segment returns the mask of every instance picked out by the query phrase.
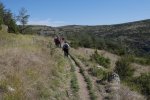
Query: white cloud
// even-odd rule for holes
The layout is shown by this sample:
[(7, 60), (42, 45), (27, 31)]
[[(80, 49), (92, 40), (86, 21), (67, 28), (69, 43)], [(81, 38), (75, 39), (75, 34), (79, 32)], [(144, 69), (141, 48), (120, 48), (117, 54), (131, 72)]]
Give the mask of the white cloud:
[(43, 20), (37, 19), (29, 20), (28, 25), (41, 25), (54, 26), (62, 26), (68, 24), (66, 22), (62, 21), (55, 21), (51, 19), (47, 18), (49, 19), (45, 19)]

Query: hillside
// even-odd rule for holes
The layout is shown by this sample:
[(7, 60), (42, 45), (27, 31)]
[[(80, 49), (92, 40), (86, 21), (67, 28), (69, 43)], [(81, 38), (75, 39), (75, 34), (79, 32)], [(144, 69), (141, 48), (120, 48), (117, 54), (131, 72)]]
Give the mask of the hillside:
[[(74, 25), (58, 27), (41, 26), (40, 30), (44, 30), (41, 35), (50, 35), (52, 36), (56, 34), (63, 35), (66, 39), (70, 41), (71, 48), (72, 47), (77, 49), (72, 49), (72, 50), (71, 54), (75, 55), (76, 58), (79, 59), (80, 65), (86, 75), (86, 77), (90, 77), (92, 81), (95, 86), (93, 87), (95, 92), (99, 98), (110, 99), (115, 98), (110, 94), (114, 92), (109, 92), (112, 85), (111, 83), (103, 81), (107, 76), (110, 73), (114, 72), (114, 71), (118, 73), (121, 79), (120, 89), (118, 94), (122, 99), (127, 100), (125, 99), (131, 100), (135, 99), (138, 100), (143, 100), (145, 99), (144, 94), (148, 99), (149, 97), (149, 85), (150, 79), (149, 81), (150, 72), (149, 74), (150, 68), (149, 70), (150, 60), (150, 20), (142, 20), (144, 21), (140, 21), (120, 24), (114, 25), (89, 26)], [(99, 49), (98, 53), (94, 53), (95, 49)], [(128, 97), (126, 99), (123, 97)], [(84, 47), (84, 48), (80, 48), (80, 47)], [(84, 49), (86, 48), (90, 48), (88, 49)], [(90, 93), (93, 94), (94, 92)], [(77, 66), (79, 66), (78, 63)], [(108, 86), (108, 91), (107, 89)]]
[[(150, 55), (150, 20), (143, 20), (145, 21), (141, 21), (129, 23), (115, 25), (97, 26), (71, 26), (61, 27), (59, 28), (60, 32), (62, 29), (63, 31), (59, 33), (65, 33), (67, 37), (75, 41), (75, 42), (79, 42), (78, 44), (84, 47), (95, 47), (99, 49), (105, 49), (115, 53), (121, 54), (125, 53), (129, 53), (134, 54), (140, 56), (145, 56)], [(71, 38), (74, 36), (78, 37), (78, 40), (75, 40)], [(82, 39), (81, 38), (80, 40), (81, 36), (83, 36)], [(72, 34), (73, 36), (69, 35)], [(124, 50), (124, 51), (122, 50), (123, 48)], [(84, 42), (85, 41), (87, 42)], [(96, 45), (93, 45), (94, 44)]]
[[(132, 99), (141, 100), (146, 100), (146, 97), (149, 98), (149, 90), (148, 86), (149, 82), (149, 66), (145, 66), (137, 64), (132, 62), (132, 68), (135, 68), (134, 72), (132, 71), (133, 76), (127, 73), (128, 80), (124, 80), (120, 74), (121, 82), (120, 80), (116, 83), (109, 81), (110, 76), (116, 69), (117, 63), (122, 57), (116, 55), (104, 50), (98, 50), (96, 54), (95, 49), (80, 48), (76, 49), (71, 48), (70, 51), (71, 57), (67, 58), (64, 58), (63, 53), (60, 48), (56, 48), (51, 37), (40, 36), (36, 35), (27, 35), (8, 33), (3, 28), (0, 32), (0, 71), (1, 69), (0, 78), (0, 99), (5, 100), (12, 100), (10, 99), (19, 100), (35, 100), (39, 99), (50, 100), (62, 100), (60, 99), (69, 100), (74, 100), (78, 99), (83, 100), (115, 100), (119, 98), (126, 100), (134, 100)], [(44, 27), (45, 30), (46, 26), (33, 26), (37, 29)], [(131, 69), (126, 69), (128, 73)], [(137, 84), (135, 80), (139, 81)], [(126, 95), (129, 97), (125, 99)]]
[[(55, 1), (57, 0), (49, 1), (37, 1), (33, 8), (34, 1), (30, 1), (23, 0), (19, 2), (17, 0), (11, 1), (0, 0), (0, 100), (150, 100), (150, 19), (124, 23), (107, 25), (96, 25), (100, 22), (107, 23), (115, 23), (123, 21), (140, 19), (148, 17), (148, 13), (146, 13), (145, 9), (150, 9), (149, 2), (142, 1), (136, 2), (128, 0), (123, 2), (113, 1), (108, 3), (108, 1), (104, 2), (99, 0), (97, 1), (92, 1), (84, 2), (75, 0), (73, 1)], [(103, 15), (96, 12), (104, 12)], [(69, 23), (74, 23), (74, 25), (69, 25)], [(75, 23), (81, 24), (76, 26)], [(38, 9), (40, 4), (42, 7)], [(87, 26), (85, 23), (91, 24)], [(25, 7), (20, 8), (20, 5)], [(51, 24), (52, 26), (46, 26)], [(57, 26), (59, 27), (51, 27), (53, 26)], [(60, 26), (61, 25), (67, 25), (65, 26)]]
[[(47, 31), (40, 32), (42, 31), (38, 31), (43, 35), (52, 35), (55, 33), (59, 33), (63, 34), (66, 38), (72, 40), (72, 45), (76, 47), (76, 46), (80, 46), (89, 48), (93, 48), (104, 49), (117, 54), (121, 55), (125, 53), (135, 54), (135, 55), (139, 56), (143, 56), (149, 58), (150, 52), (150, 20), (148, 19), (149, 20), (145, 20), (127, 23), (120, 24), (114, 25), (108, 25), (90, 26), (72, 25), (68, 26), (56, 27), (52, 27), (44, 26), (39, 28), (38, 30), (45, 30)], [(75, 37), (79, 38), (77, 39), (73, 38)], [(35, 25), (34, 28), (35, 30)]]
[[(116, 81), (118, 80), (113, 81), (113, 82), (109, 82), (109, 79), (112, 72), (114, 72), (117, 66), (117, 62), (121, 59), (121, 57), (111, 53), (103, 50), (99, 50), (97, 51), (99, 55), (101, 55), (103, 59), (99, 59), (100, 64), (98, 61), (93, 61), (92, 55), (93, 55), (95, 51), (94, 49), (84, 48), (79, 48), (77, 49), (73, 49), (71, 50), (71, 54), (76, 56), (82, 63), (84, 68), (84, 71), (88, 73), (89, 76), (93, 82), (95, 90), (95, 93), (99, 94), (101, 96), (102, 100), (117, 100), (113, 97), (115, 97), (116, 94), (119, 97), (116, 99), (121, 100), (149, 100), (149, 85), (150, 79), (149, 81), (150, 73), (149, 75), (150, 70), (150, 66), (139, 65), (139, 64), (131, 62), (129, 66), (131, 67), (129, 68), (133, 68), (136, 70), (134, 70), (132, 75), (128, 76), (128, 71), (130, 70), (125, 70), (123, 69), (119, 71), (125, 71), (125, 76), (129, 77), (127, 78), (129, 79), (125, 80), (120, 77), (123, 77), (119, 74), (120, 79), (120, 83), (113, 84), (115, 83), (112, 83)], [(110, 60), (109, 67), (105, 67), (102, 62), (106, 59), (105, 58), (111, 59)], [(144, 75), (148, 75), (144, 77), (140, 77)], [(113, 89), (116, 89), (117, 91), (116, 93)], [(147, 98), (147, 99), (143, 96), (144, 94)], [(144, 80), (141, 82), (140, 84), (140, 80)], [(139, 82), (134, 81), (135, 79)], [(123, 66), (123, 65), (121, 66), (126, 67), (128, 66)], [(144, 86), (147, 84), (147, 87)], [(145, 79), (145, 83), (143, 83), (144, 81)], [(141, 90), (144, 89), (145, 87), (145, 90)], [(113, 93), (114, 95), (112, 95)], [(119, 98), (121, 99), (117, 99)], [(140, 78), (142, 79), (139, 79)], [(140, 85), (141, 84), (143, 85)]]
[(70, 86), (70, 65), (67, 59), (64, 59), (62, 52), (56, 48), (54, 46), (50, 38), (42, 37), (44, 36), (25, 35), (9, 33), (1, 31), (0, 32), (0, 84), (0, 100), (57, 100), (55, 99), (60, 100), (62, 99), (67, 100), (71, 100), (71, 97), (68, 97), (68, 92), (71, 91)]

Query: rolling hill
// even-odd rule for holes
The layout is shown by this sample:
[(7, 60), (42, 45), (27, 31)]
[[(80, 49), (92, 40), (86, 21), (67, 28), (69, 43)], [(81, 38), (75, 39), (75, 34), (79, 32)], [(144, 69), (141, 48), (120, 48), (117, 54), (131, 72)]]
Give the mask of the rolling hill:
[[(92, 48), (105, 49), (96, 53), (95, 49), (91, 49), (83, 48), (75, 49), (71, 48), (71, 54), (76, 58), (71, 65), (70, 61), (64, 58), (61, 49), (55, 47), (52, 41), (53, 41), (51, 37), (46, 37), (34, 35), (27, 35), (7, 33), (2, 29), (0, 32), (0, 68), (2, 72), (0, 79), (0, 98), (5, 100), (13, 98), (18, 100), (23, 99), (43, 99), (47, 100), (52, 99), (57, 99), (74, 100), (74, 98), (78, 98), (83, 96), (84, 92), (82, 91), (88, 91), (84, 97), (93, 98), (101, 98), (113, 100), (112, 92), (123, 98), (127, 96), (132, 100), (132, 98), (139, 98), (136, 100), (145, 100), (146, 97), (149, 98), (149, 73), (149, 66), (143, 66), (131, 61), (134, 59), (126, 58), (125, 63), (121, 62), (123, 57), (113, 54), (106, 51), (110, 51), (118, 54), (118, 52), (127, 53), (133, 53), (129, 50), (135, 50), (140, 51), (139, 46), (142, 50), (146, 50), (142, 48), (143, 44), (131, 45), (133, 43), (136, 41), (142, 43), (149, 48), (149, 31), (148, 20), (136, 22), (116, 25), (98, 26), (83, 26), (75, 25), (59, 27), (39, 26), (29, 26), (30, 30), (29, 29), (26, 34), (30, 34), (28, 32), (39, 32), (37, 33), (45, 36), (58, 34), (62, 35), (71, 41), (71, 47), (85, 47)], [(126, 68), (125, 74), (131, 71), (131, 75), (126, 75), (129, 80), (123, 80), (122, 77), (124, 75), (119, 75), (121, 79), (121, 84), (117, 87), (124, 91), (115, 93), (116, 90), (113, 90), (113, 84), (111, 82), (107, 82), (107, 75), (111, 74), (116, 69), (117, 63)], [(141, 54), (134, 51), (134, 54), (141, 55), (145, 55), (150, 52), (148, 48), (147, 52), (141, 51)], [(137, 69), (132, 71), (132, 67)], [(143, 27), (140, 32), (138, 30)], [(79, 67), (79, 70), (74, 68)], [(81, 92), (80, 96), (77, 94)]]
[[(113, 25), (102, 25), (92, 26), (74, 25), (64, 26), (58, 27), (40, 26), (31, 26), (33, 30), (37, 30), (35, 31), (39, 33), (37, 34), (46, 35), (52, 35), (60, 33), (64, 35), (67, 39), (72, 40), (72, 46), (80, 46), (90, 48), (106, 49), (107, 50), (120, 55), (127, 53), (133, 54), (137, 56), (145, 56), (149, 58), (150, 52), (150, 19), (146, 19), (148, 20), (145, 20), (133, 22), (126, 23)], [(73, 38), (76, 37), (77, 37), (77, 39)]]

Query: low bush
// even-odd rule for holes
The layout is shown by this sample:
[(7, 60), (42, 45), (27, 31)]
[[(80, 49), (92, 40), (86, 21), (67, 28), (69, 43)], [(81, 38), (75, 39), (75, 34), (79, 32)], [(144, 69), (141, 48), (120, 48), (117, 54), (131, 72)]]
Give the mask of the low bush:
[(106, 76), (107, 72), (103, 70), (96, 67), (93, 67), (88, 70), (91, 75), (97, 77), (97, 78), (101, 78), (101, 79)]
[(108, 68), (110, 64), (110, 59), (108, 58), (103, 57), (103, 56), (98, 54), (97, 49), (94, 54), (91, 56), (91, 60), (93, 60), (100, 65), (105, 66), (103, 67)]
[(70, 44), (71, 46), (72, 47), (76, 49), (79, 47), (79, 43), (76, 41), (72, 40)]
[(150, 94), (150, 73), (144, 73), (142, 74), (140, 75), (142, 76), (137, 77), (134, 79), (133, 80), (133, 81), (135, 84), (136, 85), (139, 87), (140, 87), (140, 89), (141, 93), (146, 95), (149, 96)]
[(116, 67), (115, 72), (118, 73), (121, 79), (122, 80), (126, 80), (130, 78), (131, 78), (134, 73), (134, 69), (131, 67), (129, 59), (122, 57), (124, 58), (122, 58), (118, 61), (116, 63)]

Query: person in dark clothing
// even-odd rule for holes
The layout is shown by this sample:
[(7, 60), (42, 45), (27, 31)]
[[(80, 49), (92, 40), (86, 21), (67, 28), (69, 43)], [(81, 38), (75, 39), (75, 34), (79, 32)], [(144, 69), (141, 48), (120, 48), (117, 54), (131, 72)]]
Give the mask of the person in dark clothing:
[(57, 35), (54, 39), (55, 45), (58, 47), (62, 46), (61, 45), (60, 41), (58, 36)]
[(69, 53), (69, 47), (70, 47), (68, 43), (67, 44), (66, 40), (62, 48), (64, 52), (64, 56), (68, 57)]

